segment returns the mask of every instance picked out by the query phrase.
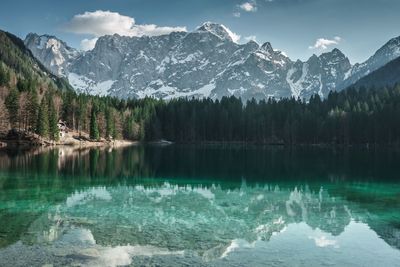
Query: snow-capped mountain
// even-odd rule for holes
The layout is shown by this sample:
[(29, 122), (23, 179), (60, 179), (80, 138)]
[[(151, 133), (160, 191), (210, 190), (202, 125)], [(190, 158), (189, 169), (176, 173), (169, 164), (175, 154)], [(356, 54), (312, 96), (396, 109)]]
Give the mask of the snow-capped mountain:
[(353, 84), (363, 77), (382, 67), (391, 61), (399, 57), (400, 57), (400, 36), (390, 40), (383, 46), (372, 56), (366, 61), (360, 64), (355, 64), (352, 69), (348, 79), (342, 84), (342, 88), (349, 86)]
[(64, 42), (60, 40), (53, 36), (45, 35), (40, 36), (31, 32), (27, 36), (24, 42), (27, 47), (31, 50), (34, 56), (38, 59), (54, 74), (58, 76), (65, 76), (68, 72), (68, 68), (71, 62), (75, 60), (80, 54), (78, 51), (70, 47)]
[(305, 62), (293, 61), (282, 52), (274, 49), (269, 42), (260, 45), (253, 41), (243, 44), (236, 43), (238, 36), (233, 33), (224, 25), (208, 22), (191, 32), (175, 32), (160, 36), (129, 37), (116, 35), (100, 37), (94, 49), (85, 53), (74, 50), (55, 37), (47, 36), (28, 35), (24, 43), (41, 62), (57, 75), (67, 77), (70, 83), (77, 91), (103, 95), (110, 95), (122, 98), (141, 98), (148, 96), (166, 99), (178, 97), (206, 97), (219, 98), (233, 95), (246, 100), (251, 98), (262, 99), (270, 97), (295, 97), (308, 98), (313, 94), (318, 94), (322, 97), (326, 96), (330, 90), (338, 90), (350, 85), (370, 72), (384, 65), (400, 55), (400, 38), (391, 40), (366, 62), (352, 66), (347, 58), (340, 50), (336, 49), (318, 56), (314, 55)]
[(339, 49), (334, 49), (330, 52), (324, 53), (318, 57), (314, 55), (306, 62), (297, 61), (287, 74), (287, 82), (289, 83), (291, 90), (293, 96), (307, 99), (316, 93), (323, 97), (327, 95), (331, 90), (335, 90), (345, 79), (347, 74), (351, 69), (351, 65), (349, 60)]
[(357, 88), (364, 87), (368, 88), (373, 87), (378, 88), (395, 86), (396, 84), (400, 84), (400, 57), (399, 57), (380, 68), (363, 77), (351, 86)]

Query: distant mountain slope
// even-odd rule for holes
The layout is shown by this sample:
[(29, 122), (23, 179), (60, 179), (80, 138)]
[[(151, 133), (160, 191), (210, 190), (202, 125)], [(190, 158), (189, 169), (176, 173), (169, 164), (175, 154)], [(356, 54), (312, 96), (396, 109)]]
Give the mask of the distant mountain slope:
[(29, 34), (25, 41), (26, 45), (40, 61), (56, 75), (67, 78), (76, 91), (97, 95), (109, 95), (121, 98), (142, 98), (148, 96), (164, 99), (180, 97), (210, 97), (216, 99), (232, 95), (247, 100), (253, 98), (260, 99), (290, 97), (298, 97), (307, 99), (315, 93), (325, 98), (331, 90), (342, 90), (400, 55), (400, 37), (390, 40), (364, 63), (351, 65), (349, 60), (340, 50), (336, 49), (318, 56), (314, 55), (304, 62), (299, 60), (293, 61), (281, 51), (274, 49), (269, 42), (260, 45), (253, 41), (243, 44), (236, 43), (231, 31), (223, 25), (207, 22), (191, 32), (175, 32), (160, 36), (129, 37), (116, 35), (99, 37), (94, 50), (83, 52), (76, 51), (64, 42), (52, 36)]
[(80, 52), (70, 47), (64, 42), (60, 40), (53, 36), (45, 35), (40, 36), (30, 33), (32, 34), (28, 34), (24, 42), (29, 48), (36, 57), (40, 59), (43, 64), (53, 73), (56, 75), (61, 76), (65, 75), (65, 70), (71, 62), (73, 60), (77, 58), (80, 54)]
[(339, 89), (342, 89), (353, 84), (363, 77), (382, 67), (396, 58), (400, 57), (400, 35), (399, 37), (393, 38), (376, 51), (377, 52), (373, 55), (366, 61), (360, 64), (355, 64), (349, 74), (349, 76), (340, 87)]
[(0, 62), (2, 62), (11, 70), (25, 79), (29, 77), (35, 76), (41, 78), (44, 82), (44, 80), (48, 79), (54, 82), (56, 86), (60, 89), (72, 89), (68, 82), (64, 78), (58, 77), (49, 72), (45, 66), (39, 61), (35, 58), (30, 50), (26, 48), (23, 41), (14, 35), (10, 33), (6, 32), (0, 30)]
[(369, 88), (374, 87), (379, 87), (392, 86), (396, 84), (396, 83), (400, 83), (400, 57), (390, 62), (384, 66), (378, 69), (357, 81), (353, 86), (358, 88), (361, 87), (365, 87)]

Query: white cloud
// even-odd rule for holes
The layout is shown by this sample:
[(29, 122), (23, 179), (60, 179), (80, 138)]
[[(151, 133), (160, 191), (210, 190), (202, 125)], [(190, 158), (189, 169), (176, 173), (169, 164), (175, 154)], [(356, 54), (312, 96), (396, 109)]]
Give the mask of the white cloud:
[(248, 36), (244, 38), (247, 42), (250, 41), (255, 41), (256, 43), (256, 36), (254, 35), (250, 35), (252, 36)]
[(81, 49), (84, 51), (88, 51), (93, 49), (94, 48), (96, 43), (98, 39), (99, 38), (93, 38), (91, 39), (84, 39), (82, 40), (80, 46), (81, 44)]
[(245, 2), (240, 5), (239, 4), (239, 8), (243, 10), (244, 11), (249, 12), (253, 12), (257, 11), (257, 6), (255, 1), (253, 2)]
[[(116, 12), (98, 10), (93, 12), (87, 12), (75, 15), (64, 27), (66, 31), (78, 34), (87, 34), (96, 37), (117, 34), (124, 36), (144, 36), (142, 35), (154, 36), (166, 34), (176, 31), (187, 31), (185, 27), (162, 27), (152, 24), (145, 24), (141, 25), (135, 23), (135, 19), (131, 17), (122, 15)], [(88, 48), (95, 43), (94, 39), (90, 40), (86, 39), (82, 41), (82, 47)]]
[(237, 18), (241, 17), (241, 13), (239, 12), (235, 12), (234, 11), (233, 16)]
[(233, 41), (233, 42), (237, 43), (240, 40), (241, 36), (231, 31), (230, 29), (223, 25), (224, 28), (229, 35)]
[(337, 36), (332, 39), (328, 39), (322, 38), (317, 39), (314, 45), (313, 46), (309, 46), (309, 49), (318, 49), (325, 50), (329, 47), (327, 46), (335, 45), (339, 44), (342, 39), (338, 36)]

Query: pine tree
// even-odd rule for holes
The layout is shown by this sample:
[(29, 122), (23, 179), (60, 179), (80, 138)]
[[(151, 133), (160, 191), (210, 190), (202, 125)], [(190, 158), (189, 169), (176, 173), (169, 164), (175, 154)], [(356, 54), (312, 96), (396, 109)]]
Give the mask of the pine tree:
[(11, 125), (12, 128), (16, 127), (18, 120), (19, 100), (19, 94), (17, 90), (13, 87), (14, 88), (11, 88), (9, 93), (5, 100), (5, 104), (8, 110), (9, 116), (9, 121)]
[(27, 110), (28, 112), (28, 126), (32, 131), (36, 131), (36, 125), (38, 117), (39, 104), (38, 97), (37, 93), (35, 89), (32, 89), (28, 94)]
[(87, 118), (86, 114), (87, 112), (87, 103), (85, 99), (84, 100), (84, 95), (79, 95), (78, 98), (77, 112), (78, 116), (78, 125), (79, 135), (81, 135), (81, 132), (85, 130), (87, 127), (86, 128)]
[(49, 136), (51, 140), (58, 141), (59, 139), (59, 138), (58, 120), (52, 97), (51, 97), (47, 100), (49, 101), (48, 106), (49, 125)]
[(105, 111), (106, 123), (106, 138), (109, 139), (110, 137), (115, 138), (115, 125), (114, 118), (112, 110), (108, 107), (107, 107)]
[(3, 65), (4, 64), (0, 63), (0, 86), (5, 86), (9, 84), (10, 78), (10, 74)]
[(97, 121), (97, 107), (94, 105), (93, 105), (91, 110), (90, 125), (90, 139), (95, 140), (99, 140), (99, 131)]
[(44, 98), (43, 98), (40, 105), (39, 110), (37, 123), (36, 130), (37, 134), (38, 134), (41, 136), (46, 138), (49, 137), (49, 126), (48, 107), (48, 101)]
[(24, 92), (29, 90), (30, 83), (30, 79), (18, 79), (17, 83), (16, 87), (17, 86), (19, 92)]
[(0, 100), (0, 132), (4, 132), (8, 130), (9, 122), (8, 111), (3, 100), (1, 98)]
[(134, 139), (134, 135), (133, 120), (133, 116), (131, 114), (127, 114), (127, 117), (126, 115), (123, 128), (124, 136), (125, 138), (130, 139)]

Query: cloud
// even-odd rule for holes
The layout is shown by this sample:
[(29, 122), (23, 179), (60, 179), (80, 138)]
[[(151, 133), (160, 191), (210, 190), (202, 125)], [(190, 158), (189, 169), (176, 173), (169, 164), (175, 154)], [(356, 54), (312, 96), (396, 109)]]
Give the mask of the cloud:
[(238, 43), (241, 38), (241, 36), (233, 32), (228, 28), (226, 26), (222, 25), (222, 26), (224, 29), (228, 34), (233, 41), (233, 42)]
[(256, 43), (256, 36), (255, 35), (251, 35), (243, 38), (248, 42), (249, 41), (255, 41)]
[[(64, 26), (64, 30), (72, 33), (92, 35), (94, 37), (98, 37), (108, 35), (118, 34), (122, 36), (144, 36), (142, 35), (154, 36), (166, 34), (176, 31), (187, 31), (186, 27), (162, 27), (152, 24), (136, 24), (134, 18), (120, 14), (116, 12), (98, 10), (93, 12), (86, 12), (82, 14), (77, 14)], [(82, 47), (88, 48), (95, 43), (94, 39), (86, 39), (82, 41)]]
[(337, 36), (332, 39), (328, 39), (322, 38), (317, 39), (314, 45), (313, 46), (309, 46), (309, 49), (318, 49), (325, 50), (329, 47), (327, 46), (335, 45), (339, 44), (342, 39), (341, 37)]
[(87, 51), (91, 50), (95, 47), (96, 41), (97, 43), (98, 38), (94, 38), (90, 39), (83, 39), (80, 44), (83, 51)]
[(239, 18), (241, 17), (241, 13), (239, 12), (234, 12), (233, 15), (234, 17)]
[(247, 12), (253, 12), (257, 11), (257, 6), (255, 1), (253, 2), (245, 2), (239, 5), (239, 8), (244, 11)]

